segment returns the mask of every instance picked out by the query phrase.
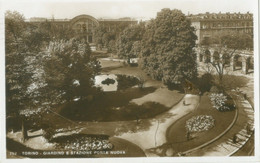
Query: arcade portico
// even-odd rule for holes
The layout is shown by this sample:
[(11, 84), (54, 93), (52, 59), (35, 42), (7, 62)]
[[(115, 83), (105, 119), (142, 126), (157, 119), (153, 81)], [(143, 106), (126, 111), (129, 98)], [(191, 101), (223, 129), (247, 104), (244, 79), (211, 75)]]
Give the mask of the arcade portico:
[(249, 74), (248, 73), (253, 71), (254, 67), (254, 55), (252, 51), (238, 50), (236, 50), (233, 54), (232, 52), (233, 50), (232, 49), (228, 50), (225, 51), (225, 53), (221, 52), (218, 50), (220, 48), (209, 47), (211, 48), (205, 47), (198, 47), (197, 49), (196, 47), (197, 57), (197, 62), (208, 63), (213, 63), (213, 64), (218, 62), (223, 64), (223, 63), (233, 71), (240, 70), (245, 74)]

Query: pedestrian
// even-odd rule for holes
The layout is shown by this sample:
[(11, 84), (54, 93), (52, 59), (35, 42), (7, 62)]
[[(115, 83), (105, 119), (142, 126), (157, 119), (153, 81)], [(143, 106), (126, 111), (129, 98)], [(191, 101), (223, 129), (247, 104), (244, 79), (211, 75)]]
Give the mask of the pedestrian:
[(246, 128), (247, 133), (248, 135), (251, 134), (251, 129), (250, 124), (247, 123)]
[(247, 100), (247, 95), (248, 94), (244, 93), (244, 99)]
[(235, 133), (233, 136), (233, 143), (237, 143), (238, 139), (237, 135)]
[(188, 130), (186, 134), (187, 141), (191, 140), (190, 139), (190, 132)]

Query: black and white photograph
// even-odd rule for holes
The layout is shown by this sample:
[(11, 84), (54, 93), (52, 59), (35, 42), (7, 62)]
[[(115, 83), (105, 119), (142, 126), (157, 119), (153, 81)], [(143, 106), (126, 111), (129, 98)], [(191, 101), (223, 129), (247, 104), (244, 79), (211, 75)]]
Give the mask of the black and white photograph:
[(45, 162), (72, 161), (79, 160), (83, 162), (93, 161), (104, 162), (123, 161), (138, 162), (226, 162), (256, 162), (260, 161), (259, 142), (259, 70), (258, 13), (259, 2), (255, 0), (165, 0), (122, 1), (102, 0), (97, 1), (85, 0), (78, 1), (66, 0), (43, 1), (15, 0), (8, 1), (2, 0), (0, 4), (2, 13), (1, 24), (1, 129), (1, 150), (0, 162), (26, 162), (38, 160)]

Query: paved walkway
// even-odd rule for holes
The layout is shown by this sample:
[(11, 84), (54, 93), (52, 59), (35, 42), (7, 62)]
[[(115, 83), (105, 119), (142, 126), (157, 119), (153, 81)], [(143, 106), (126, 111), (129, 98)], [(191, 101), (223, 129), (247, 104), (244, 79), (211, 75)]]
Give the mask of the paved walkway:
[[(249, 125), (252, 131), (254, 128), (254, 111), (248, 101), (244, 99), (241, 95), (237, 95), (233, 93), (232, 97), (236, 103), (236, 104), (238, 111), (238, 116), (236, 122), (232, 128), (225, 134), (219, 139), (207, 146), (203, 148), (194, 151), (187, 154), (187, 156), (230, 156), (237, 152), (249, 139), (251, 136), (252, 132), (248, 133), (247, 129)], [(237, 143), (232, 142), (235, 134), (237, 137)]]
[[(198, 106), (199, 102), (199, 96), (196, 95), (186, 94), (182, 100), (168, 111), (159, 115), (154, 118), (149, 120), (149, 127), (144, 130), (140, 130), (135, 132), (128, 132), (117, 136), (117, 137), (122, 138), (131, 142), (137, 145), (144, 150), (147, 156), (156, 156), (148, 150), (146, 149), (148, 149), (159, 146), (165, 143), (166, 143), (166, 132), (168, 128), (169, 127), (176, 121), (180, 118), (192, 111)], [(184, 101), (190, 105), (188, 105), (184, 106), (183, 104), (183, 100), (186, 100)]]

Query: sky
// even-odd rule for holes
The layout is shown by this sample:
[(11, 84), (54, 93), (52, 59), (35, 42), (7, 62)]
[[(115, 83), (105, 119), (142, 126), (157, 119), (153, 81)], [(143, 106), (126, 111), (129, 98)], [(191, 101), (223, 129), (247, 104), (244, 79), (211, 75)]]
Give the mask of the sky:
[(32, 1), (28, 0), (4, 0), (3, 3), (4, 10), (15, 10), (23, 14), (27, 19), (33, 17), (40, 17), (51, 18), (53, 17), (59, 19), (67, 18), (70, 19), (78, 15), (85, 14), (90, 15), (96, 18), (111, 18), (130, 17), (138, 19), (144, 19), (144, 20), (156, 17), (156, 13), (163, 8), (178, 9), (182, 10), (183, 13), (188, 14), (188, 13), (193, 14), (209, 12), (213, 12), (217, 13), (222, 12), (239, 12), (243, 13), (256, 11), (257, 0), (159, 0), (144, 0), (140, 1), (136, 0), (96, 0), (97, 1), (91, 0), (78, 0), (74, 1), (70, 0), (62, 0), (64, 1), (56, 0), (36, 0)]

